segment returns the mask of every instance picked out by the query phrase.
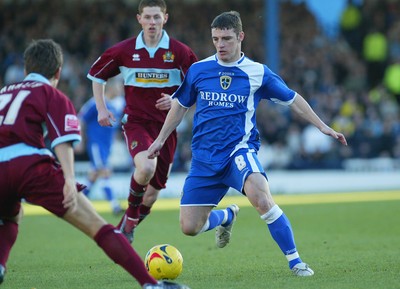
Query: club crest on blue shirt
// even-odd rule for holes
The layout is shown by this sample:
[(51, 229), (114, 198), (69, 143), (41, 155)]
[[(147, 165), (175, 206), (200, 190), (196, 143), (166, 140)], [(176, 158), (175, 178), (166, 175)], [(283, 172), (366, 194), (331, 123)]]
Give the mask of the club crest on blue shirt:
[(222, 89), (226, 90), (230, 87), (232, 80), (233, 79), (229, 76), (223, 75), (224, 76), (220, 76), (220, 84), (222, 88)]
[(174, 55), (171, 51), (167, 51), (163, 56), (164, 63), (165, 62), (173, 62), (175, 57)]

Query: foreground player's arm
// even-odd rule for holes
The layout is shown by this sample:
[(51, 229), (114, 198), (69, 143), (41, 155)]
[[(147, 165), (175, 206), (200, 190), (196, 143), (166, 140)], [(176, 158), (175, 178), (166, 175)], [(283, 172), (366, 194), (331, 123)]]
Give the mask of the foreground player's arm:
[(110, 119), (114, 122), (116, 121), (115, 117), (114, 117), (113, 113), (108, 110), (106, 105), (105, 98), (104, 93), (105, 95), (105, 85), (97, 82), (96, 81), (92, 81), (92, 86), (94, 98), (95, 98), (96, 106), (98, 113), (98, 123), (102, 126), (112, 126)]
[(148, 158), (152, 159), (158, 156), (161, 149), (169, 135), (175, 130), (182, 120), (188, 109), (188, 108), (181, 106), (179, 102), (176, 99), (172, 101), (171, 109), (167, 115), (166, 119), (162, 128), (157, 138), (148, 149)]
[(314, 111), (310, 106), (306, 100), (300, 95), (296, 94), (295, 100), (293, 102), (290, 106), (291, 109), (303, 118), (318, 128), (321, 132), (334, 138), (341, 142), (344, 145), (348, 145), (345, 137), (342, 133), (338, 133), (323, 122)]
[(77, 192), (75, 179), (74, 160), (74, 153), (73, 148), (71, 142), (65, 142), (61, 143), (54, 147), (54, 150), (58, 160), (60, 163), (64, 174), (65, 182), (63, 190), (64, 196), (63, 204), (65, 208), (72, 208), (72, 209), (76, 206), (77, 198)]
[(86, 138), (87, 134), (87, 129), (85, 121), (82, 118), (80, 119), (81, 141), (74, 146), (73, 147), (74, 153), (77, 154), (81, 154), (85, 152), (86, 142), (87, 142)]

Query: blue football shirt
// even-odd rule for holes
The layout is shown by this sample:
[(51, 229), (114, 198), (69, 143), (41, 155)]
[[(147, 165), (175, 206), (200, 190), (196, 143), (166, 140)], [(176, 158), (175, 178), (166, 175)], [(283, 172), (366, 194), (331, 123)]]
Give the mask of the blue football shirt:
[(292, 103), (296, 94), (293, 90), (289, 89), (282, 79), (265, 65), (252, 61), (243, 54), (237, 62), (231, 63), (224, 63), (219, 61), (216, 55), (211, 56), (192, 65), (188, 71), (182, 84), (173, 96), (184, 107), (188, 108), (196, 104), (196, 108), (193, 121), (192, 155), (195, 160), (211, 163), (217, 163), (225, 161), (237, 151), (243, 148), (258, 151), (260, 144), (259, 132), (256, 126), (256, 108), (263, 98), (286, 106)]
[(122, 97), (117, 97), (111, 100), (106, 99), (106, 105), (109, 111), (113, 113), (117, 121), (112, 127), (104, 127), (100, 126), (97, 120), (98, 114), (94, 97), (92, 97), (83, 105), (79, 113), (79, 118), (84, 122), (85, 126), (86, 146), (87, 150), (92, 162), (96, 163), (100, 161), (94, 161), (91, 151), (94, 145), (100, 153), (102, 158), (105, 163), (109, 156), (111, 149), (112, 144), (116, 133), (121, 126), (120, 123), (120, 119), (121, 119), (125, 102)]

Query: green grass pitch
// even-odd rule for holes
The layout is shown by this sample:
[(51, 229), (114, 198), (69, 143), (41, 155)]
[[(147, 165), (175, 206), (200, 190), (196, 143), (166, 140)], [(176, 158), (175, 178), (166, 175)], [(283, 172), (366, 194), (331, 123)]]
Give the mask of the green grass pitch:
[[(155, 244), (170, 243), (181, 251), (184, 261), (183, 271), (176, 281), (187, 284), (193, 289), (261, 289), (265, 288), (284, 289), (294, 288), (299, 289), (353, 289), (400, 288), (400, 191), (391, 192), (324, 194), (280, 196), (274, 198), (290, 219), (294, 230), (298, 250), (303, 260), (315, 270), (315, 276), (308, 278), (293, 277), (287, 266), (286, 260), (272, 239), (265, 224), (243, 196), (226, 197), (221, 204), (239, 203), (241, 210), (234, 228), (231, 243), (224, 249), (217, 249), (214, 242), (214, 230), (195, 237), (184, 236), (180, 231), (178, 217), (178, 200), (159, 200), (152, 213), (138, 228), (135, 237), (134, 247), (143, 258), (148, 250)], [(26, 215), (20, 227), (20, 233), (9, 259), (8, 270), (2, 289), (139, 289), (139, 285), (120, 267), (112, 263), (91, 240), (63, 221), (26, 205)], [(95, 202), (96, 207), (107, 220), (115, 225), (120, 219), (108, 213), (108, 205), (103, 202)]]

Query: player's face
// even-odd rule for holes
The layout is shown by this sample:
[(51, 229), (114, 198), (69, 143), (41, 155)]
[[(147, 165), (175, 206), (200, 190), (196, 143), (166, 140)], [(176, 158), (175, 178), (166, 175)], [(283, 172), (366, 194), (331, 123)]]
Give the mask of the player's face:
[(213, 28), (211, 31), (213, 43), (216, 49), (219, 60), (226, 62), (232, 62), (236, 61), (240, 58), (241, 52), (241, 43), (244, 38), (244, 33), (240, 32), (238, 36), (233, 29), (223, 29)]
[(163, 28), (163, 25), (167, 22), (168, 16), (168, 14), (164, 14), (161, 10), (161, 9), (162, 8), (154, 6), (156, 7), (144, 7), (143, 12), (139, 15), (138, 13), (137, 18), (138, 22), (140, 23), (144, 32), (145, 36), (152, 37), (157, 37), (162, 34), (161, 33)]

